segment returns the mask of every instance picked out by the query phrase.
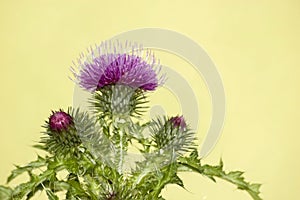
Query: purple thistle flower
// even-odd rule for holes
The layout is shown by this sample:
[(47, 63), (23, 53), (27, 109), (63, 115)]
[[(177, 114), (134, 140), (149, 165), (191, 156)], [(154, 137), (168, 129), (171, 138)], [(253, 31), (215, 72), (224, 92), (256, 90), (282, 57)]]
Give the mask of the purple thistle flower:
[(49, 119), (49, 123), (50, 127), (51, 130), (56, 132), (60, 132), (64, 130), (67, 130), (73, 123), (73, 119), (70, 115), (66, 113), (61, 110), (60, 111), (54, 112), (52, 112), (52, 114)]
[(176, 117), (171, 117), (170, 120), (173, 124), (174, 127), (180, 127), (182, 129), (186, 129), (187, 126), (184, 118), (182, 117), (184, 116), (174, 116)]
[(128, 43), (126, 42), (124, 47), (119, 42), (113, 43), (109, 41), (88, 50), (88, 55), (82, 55), (78, 60), (78, 64), (80, 69), (79, 73), (74, 72), (73, 67), (72, 70), (80, 86), (89, 91), (93, 91), (98, 90), (108, 85), (113, 85), (117, 84), (129, 86), (135, 89), (139, 88), (146, 91), (152, 91), (164, 81), (164, 76), (157, 77), (160, 70), (160, 65), (153, 55), (150, 51), (144, 51), (142, 47), (135, 44)]

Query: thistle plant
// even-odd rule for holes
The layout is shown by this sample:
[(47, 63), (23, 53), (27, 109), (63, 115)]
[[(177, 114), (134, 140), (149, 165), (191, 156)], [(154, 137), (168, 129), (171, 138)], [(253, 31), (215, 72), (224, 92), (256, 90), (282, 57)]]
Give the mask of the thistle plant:
[[(0, 200), (30, 199), (39, 191), (44, 191), (50, 200), (56, 200), (60, 198), (71, 200), (143, 200), (164, 199), (161, 194), (162, 190), (169, 184), (176, 184), (184, 189), (184, 183), (178, 175), (181, 172), (189, 172), (198, 173), (214, 181), (218, 178), (236, 185), (238, 189), (247, 191), (254, 200), (261, 200), (259, 193), (260, 184), (253, 184), (246, 182), (241, 171), (224, 172), (222, 159), (218, 165), (203, 164), (198, 155), (195, 132), (191, 129), (183, 116), (160, 116), (147, 122), (140, 123), (147, 108), (147, 95), (163, 84), (166, 79), (164, 74), (161, 74), (159, 62), (150, 51), (136, 44), (128, 43), (123, 44), (116, 42), (103, 42), (102, 44), (90, 49), (86, 54), (82, 54), (72, 69), (76, 83), (91, 94), (89, 101), (91, 107), (85, 111), (81, 108), (74, 108), (70, 107), (66, 110), (60, 109), (51, 113), (49, 118), (43, 126), (41, 141), (33, 146), (46, 152), (45, 156), (38, 155), (37, 159), (25, 165), (15, 167), (7, 179), (7, 184), (23, 173), (28, 173), (28, 181), (13, 187), (6, 185), (0, 186)], [(128, 160), (133, 154), (129, 151), (133, 145), (140, 154), (135, 154), (138, 159), (128, 164)], [(57, 175), (62, 172), (66, 172), (64, 178)]]

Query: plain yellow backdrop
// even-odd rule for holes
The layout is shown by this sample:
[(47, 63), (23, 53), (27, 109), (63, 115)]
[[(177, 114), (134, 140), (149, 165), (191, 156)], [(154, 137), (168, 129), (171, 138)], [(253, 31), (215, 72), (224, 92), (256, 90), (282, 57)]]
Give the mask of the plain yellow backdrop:
[[(88, 46), (109, 38), (118, 33), (137, 28), (152, 27), (166, 28), (185, 34), (200, 44), (214, 60), (223, 79), (226, 96), (226, 118), (223, 134), (214, 150), (204, 161), (213, 164), (217, 163), (221, 156), (224, 160), (226, 169), (238, 169), (246, 171), (247, 180), (263, 183), (262, 195), (265, 200), (299, 200), (300, 175), (299, 146), (300, 138), (299, 134), (300, 66), (300, 2), (296, 0), (276, 1), (239, 1), (235, 0), (223, 1), (200, 1), (158, 0), (146, 1), (134, 0), (130, 1), (48, 0), (13, 0), (7, 1), (1, 0), (0, 5), (0, 88), (1, 92), (0, 117), (0, 154), (1, 158), (0, 181), (2, 185), (15, 164), (24, 164), (36, 157), (36, 150), (30, 147), (40, 138), (41, 125), (47, 118), (51, 109), (65, 108), (72, 104), (74, 84), (68, 79), (71, 62)], [(199, 175), (189, 174), (182, 174), (187, 190), (174, 186), (168, 187), (163, 193), (168, 200), (218, 200), (222, 199), (239, 200), (250, 200), (249, 196), (227, 183), (220, 181), (216, 184)], [(190, 77), (191, 85), (197, 85), (200, 80)], [(207, 98), (207, 94), (202, 96), (205, 104)], [(43, 194), (35, 199), (44, 199)]]

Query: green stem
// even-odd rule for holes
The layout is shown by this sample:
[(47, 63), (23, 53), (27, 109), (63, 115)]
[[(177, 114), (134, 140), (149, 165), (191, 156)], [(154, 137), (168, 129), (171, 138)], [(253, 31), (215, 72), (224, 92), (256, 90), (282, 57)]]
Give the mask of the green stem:
[(164, 169), (166, 170), (161, 170), (165, 172), (162, 178), (163, 179), (160, 179), (158, 184), (157, 185), (154, 189), (153, 194), (151, 197), (151, 200), (154, 198), (154, 199), (158, 199), (158, 197), (160, 194), (162, 189), (169, 183), (170, 183), (171, 178), (172, 180), (173, 172), (172, 167), (174, 167), (173, 163), (172, 165), (171, 163), (169, 166)]
[(120, 137), (120, 142), (119, 140), (120, 149), (120, 153), (119, 157), (120, 155), (118, 167), (118, 171), (121, 175), (122, 171), (123, 165), (123, 158), (124, 160), (123, 155), (123, 138), (124, 134), (122, 130), (119, 131)]

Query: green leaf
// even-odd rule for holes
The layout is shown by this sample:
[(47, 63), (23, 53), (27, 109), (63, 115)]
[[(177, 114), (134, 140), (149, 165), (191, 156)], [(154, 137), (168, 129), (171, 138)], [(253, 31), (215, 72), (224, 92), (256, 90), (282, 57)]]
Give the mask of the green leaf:
[(67, 193), (66, 194), (66, 199), (76, 199), (78, 197), (79, 199), (83, 198), (87, 198), (88, 197), (87, 193), (86, 193), (78, 179), (77, 175), (73, 174), (70, 174), (67, 182), (69, 185), (70, 186)]
[(7, 183), (8, 183), (21, 174), (25, 172), (29, 172), (33, 170), (34, 169), (42, 167), (46, 165), (47, 164), (45, 159), (40, 156), (37, 157), (39, 158), (35, 161), (33, 161), (26, 165), (21, 167), (20, 166), (16, 166), (16, 169), (12, 171), (10, 176), (7, 179)]
[(63, 181), (56, 181), (52, 183), (48, 186), (51, 190), (56, 192), (61, 191), (68, 190), (70, 186), (69, 185), (69, 184)]
[(259, 184), (252, 184), (246, 181), (244, 177), (243, 176), (244, 172), (238, 171), (233, 171), (226, 173), (223, 168), (223, 162), (221, 159), (219, 165), (214, 166), (208, 165), (201, 165), (200, 160), (196, 157), (196, 153), (192, 153), (189, 157), (183, 157), (179, 158), (178, 165), (179, 163), (179, 170), (183, 171), (187, 171), (189, 170), (202, 174), (202, 175), (207, 177), (216, 182), (215, 178), (219, 178), (229, 182), (237, 186), (238, 189), (243, 190), (244, 190), (249, 193), (251, 197), (255, 200), (261, 200), (263, 199), (259, 196), (260, 192), (259, 190), (261, 185)]
[(23, 198), (28, 194), (34, 190), (34, 183), (32, 182), (25, 182), (27, 183), (22, 183), (15, 188), (13, 192), (13, 199), (21, 199)]
[(200, 173), (202, 173), (202, 169), (199, 167), (201, 166), (200, 159), (198, 157), (198, 152), (195, 148), (188, 157), (179, 157), (178, 161), (179, 165), (179, 171), (194, 171)]
[(183, 188), (184, 188), (184, 186), (183, 182), (177, 174), (176, 174), (173, 176), (172, 177), (169, 182), (171, 184), (176, 184)]
[(47, 170), (45, 171), (39, 175), (30, 174), (30, 179), (28, 182), (20, 184), (13, 190), (13, 197), (22, 198), (26, 196), (29, 198), (33, 196), (38, 190), (42, 190), (43, 186), (43, 185), (47, 185), (47, 182), (55, 177), (55, 172), (51, 170)]
[(49, 200), (59, 200), (58, 196), (54, 194), (51, 190), (47, 189), (46, 192), (47, 195)]
[(250, 186), (251, 190), (255, 192), (255, 193), (259, 193), (259, 192), (261, 185), (262, 184), (251, 184)]
[(1, 186), (0, 184), (0, 199), (3, 200), (11, 200), (12, 198), (12, 192), (13, 190), (9, 187)]
[[(159, 181), (157, 185), (153, 188), (153, 195), (151, 199), (155, 199), (158, 198), (161, 191), (167, 184), (176, 184), (184, 188), (182, 180), (178, 177), (176, 173), (177, 171), (177, 167), (176, 163), (172, 163), (165, 167), (160, 170), (161, 176), (162, 177), (158, 177)], [(152, 191), (152, 188), (151, 189)]]

